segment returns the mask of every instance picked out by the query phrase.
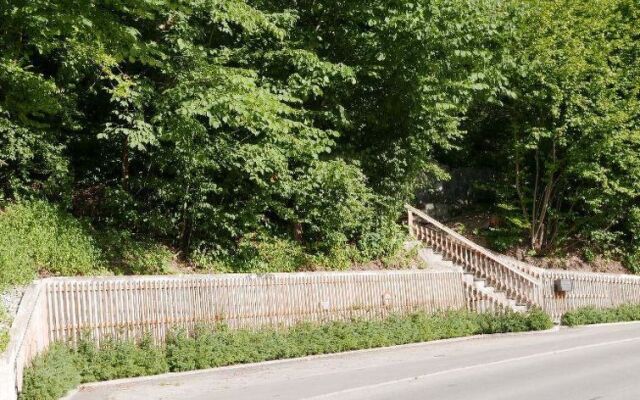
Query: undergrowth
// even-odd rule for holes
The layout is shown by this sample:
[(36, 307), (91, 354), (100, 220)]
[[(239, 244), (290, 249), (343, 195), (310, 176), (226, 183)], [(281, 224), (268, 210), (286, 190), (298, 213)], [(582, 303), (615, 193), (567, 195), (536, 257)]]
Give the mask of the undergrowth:
[(563, 315), (562, 320), (562, 325), (573, 326), (595, 324), (604, 323), (621, 322), (640, 321), (640, 305), (628, 304), (627, 304), (612, 308), (600, 309), (593, 307), (585, 307), (570, 311)]
[(89, 232), (89, 227), (63, 211), (44, 202), (34, 202), (23, 204), (14, 204), (4, 210), (0, 215), (0, 288), (12, 284), (24, 284), (35, 278), (38, 273), (61, 275), (85, 275), (91, 273), (101, 262), (100, 250)]
[(13, 204), (0, 212), (0, 290), (11, 285), (25, 284), (40, 275), (69, 276), (99, 274), (155, 274), (167, 272), (174, 256), (165, 246), (135, 239), (132, 234), (125, 231), (97, 231), (88, 223), (73, 216), (61, 208), (45, 202), (35, 201), (31, 202)]
[(223, 325), (197, 327), (191, 332), (179, 329), (170, 333), (164, 346), (154, 346), (149, 335), (139, 342), (107, 340), (99, 348), (90, 340), (84, 339), (74, 348), (68, 345), (57, 344), (35, 359), (31, 367), (26, 370), (21, 400), (42, 400), (57, 399), (81, 382), (86, 382), (157, 374), (169, 371), (176, 372), (237, 364), (315, 355), (428, 341), (479, 334), (550, 329), (552, 322), (548, 315), (539, 310), (533, 310), (526, 314), (510, 312), (498, 315), (451, 311), (433, 314), (417, 313), (406, 316), (394, 316), (381, 320), (356, 320), (319, 325), (307, 323), (285, 329), (233, 330)]
[[(42, 201), (34, 201), (12, 204), (0, 211), (0, 290), (9, 286), (24, 284), (39, 276), (69, 276), (103, 274), (149, 275), (175, 272), (175, 254), (166, 246), (130, 232), (113, 228), (96, 229), (86, 220), (77, 218), (61, 207)], [(183, 256), (186, 262), (200, 272), (238, 272), (257, 273), (306, 271), (311, 270), (345, 270), (356, 264), (361, 264), (378, 259), (385, 268), (409, 268), (417, 257), (416, 252), (404, 250), (402, 244), (405, 238), (399, 230), (392, 230), (388, 233), (379, 237), (371, 233), (359, 246), (343, 243), (322, 249), (312, 249), (286, 237), (252, 234), (241, 238), (233, 254), (218, 254), (199, 250)], [(383, 252), (379, 241), (389, 241)]]
[(0, 354), (4, 352), (8, 346), (9, 340), (9, 331), (11, 324), (11, 319), (4, 307), (0, 303)]

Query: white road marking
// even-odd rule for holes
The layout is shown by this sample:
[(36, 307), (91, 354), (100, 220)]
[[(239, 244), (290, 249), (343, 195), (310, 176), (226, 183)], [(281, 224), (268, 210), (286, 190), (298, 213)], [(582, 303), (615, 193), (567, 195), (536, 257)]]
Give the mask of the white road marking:
[(368, 385), (361, 386), (324, 394), (304, 398), (303, 400), (315, 400), (330, 399), (349, 394), (358, 393), (356, 392), (384, 387), (404, 383), (412, 382), (431, 377), (443, 375), (451, 373), (466, 371), (483, 367), (489, 367), (514, 362), (560, 354), (575, 351), (608, 346), (640, 340), (640, 337), (631, 338), (593, 344), (578, 346), (570, 348), (539, 353), (490, 362), (461, 367), (420, 375), (404, 378)]

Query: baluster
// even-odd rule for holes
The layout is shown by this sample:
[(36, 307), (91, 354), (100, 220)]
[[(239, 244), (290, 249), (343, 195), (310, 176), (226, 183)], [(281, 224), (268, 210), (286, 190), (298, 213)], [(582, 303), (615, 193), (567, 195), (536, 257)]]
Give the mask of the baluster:
[(408, 210), (408, 221), (409, 231), (412, 236), (414, 229), (414, 219), (413, 212), (410, 210)]

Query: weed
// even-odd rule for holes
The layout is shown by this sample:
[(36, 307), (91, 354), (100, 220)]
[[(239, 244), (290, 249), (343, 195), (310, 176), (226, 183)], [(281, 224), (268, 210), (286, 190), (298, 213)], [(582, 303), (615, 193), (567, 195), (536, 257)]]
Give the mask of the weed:
[(640, 305), (629, 304), (625, 304), (614, 308), (601, 309), (593, 307), (584, 307), (565, 313), (562, 318), (562, 324), (569, 326), (585, 325), (603, 323), (638, 321), (640, 320)]
[[(175, 372), (270, 360), (298, 357), (420, 342), (468, 335), (548, 329), (552, 325), (551, 318), (540, 310), (536, 309), (525, 314), (510, 312), (499, 314), (480, 314), (463, 311), (449, 311), (432, 314), (419, 312), (404, 316), (395, 315), (379, 320), (356, 319), (348, 321), (336, 321), (323, 324), (302, 323), (286, 329), (265, 328), (258, 330), (241, 329), (233, 330), (222, 324), (210, 326), (199, 326), (190, 332), (183, 329), (176, 329), (169, 333), (165, 346), (154, 346), (149, 335), (139, 342), (107, 340), (98, 347), (88, 338), (83, 338), (75, 349), (57, 344), (47, 353), (36, 358), (32, 366), (27, 372), (22, 400), (47, 400), (56, 398), (78, 383), (155, 374), (171, 371)], [(61, 379), (57, 380), (53, 376), (57, 370), (61, 371)]]

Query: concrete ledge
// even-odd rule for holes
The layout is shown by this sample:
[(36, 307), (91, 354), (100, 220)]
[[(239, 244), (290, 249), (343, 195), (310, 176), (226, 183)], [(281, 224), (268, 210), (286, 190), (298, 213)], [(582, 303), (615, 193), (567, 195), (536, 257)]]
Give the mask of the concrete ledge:
[(29, 335), (29, 327), (39, 300), (42, 286), (40, 282), (36, 281), (27, 288), (20, 303), (17, 314), (9, 331), (10, 339), (6, 351), (0, 355), (0, 399), (5, 400), (16, 400), (18, 396), (18, 388), (21, 387), (22, 372), (27, 361), (24, 356), (23, 352), (25, 343)]

